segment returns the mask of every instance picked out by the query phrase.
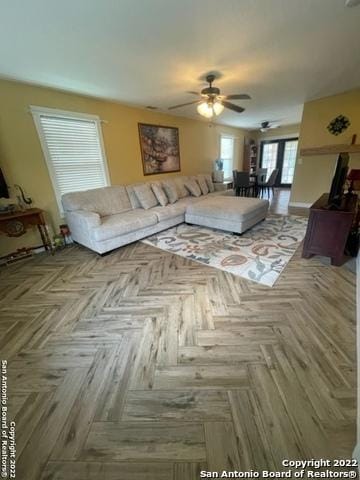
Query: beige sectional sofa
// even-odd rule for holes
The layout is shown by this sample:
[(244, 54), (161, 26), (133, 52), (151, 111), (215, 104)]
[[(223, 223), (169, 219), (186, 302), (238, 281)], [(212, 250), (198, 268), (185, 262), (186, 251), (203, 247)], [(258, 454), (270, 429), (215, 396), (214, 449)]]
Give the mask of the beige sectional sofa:
[[(232, 190), (215, 192), (210, 174), (193, 177), (179, 176), (159, 182), (142, 183), (125, 186), (112, 186), (103, 188), (65, 194), (62, 198), (62, 203), (73, 240), (100, 254), (104, 253), (184, 222), (185, 218), (186, 207), (194, 202), (198, 202), (217, 195), (233, 195)], [(157, 197), (153, 191), (161, 192), (166, 195)], [(149, 193), (149, 188), (154, 195), (156, 200)], [(160, 202), (167, 203), (161, 206)]]

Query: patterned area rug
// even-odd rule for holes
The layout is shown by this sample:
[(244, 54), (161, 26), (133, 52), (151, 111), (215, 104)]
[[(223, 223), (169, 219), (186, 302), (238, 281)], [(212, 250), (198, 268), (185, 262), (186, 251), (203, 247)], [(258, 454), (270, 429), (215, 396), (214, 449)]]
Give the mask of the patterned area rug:
[(266, 220), (262, 222), (240, 236), (218, 230), (183, 224), (151, 236), (142, 242), (164, 250), (231, 273), (267, 286), (273, 286), (297, 249), (306, 234), (307, 218), (295, 216), (269, 215)]

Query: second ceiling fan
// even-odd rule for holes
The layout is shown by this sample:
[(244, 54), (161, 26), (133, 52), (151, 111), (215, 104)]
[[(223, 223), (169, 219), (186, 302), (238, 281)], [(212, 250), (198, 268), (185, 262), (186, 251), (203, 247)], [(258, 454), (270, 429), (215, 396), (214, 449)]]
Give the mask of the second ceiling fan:
[(209, 84), (209, 86), (201, 90), (201, 92), (187, 92), (201, 97), (201, 99), (169, 107), (169, 110), (171, 110), (194, 104), (198, 104), (197, 109), (198, 113), (207, 118), (211, 118), (220, 114), (221, 114), (225, 107), (237, 113), (242, 113), (245, 109), (242, 107), (228, 101), (228, 100), (251, 99), (251, 97), (247, 94), (240, 94), (220, 95), (220, 89), (212, 86), (212, 84), (216, 77), (212, 74), (206, 75), (206, 80)]
[(263, 121), (262, 123), (261, 121), (260, 131), (264, 133), (271, 129), (275, 129), (280, 127), (281, 126), (276, 123), (275, 123), (268, 121)]

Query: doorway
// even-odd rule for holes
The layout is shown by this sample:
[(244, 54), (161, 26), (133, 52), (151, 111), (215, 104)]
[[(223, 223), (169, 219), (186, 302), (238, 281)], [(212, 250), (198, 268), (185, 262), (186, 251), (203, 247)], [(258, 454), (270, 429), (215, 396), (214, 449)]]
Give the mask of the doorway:
[(276, 181), (275, 186), (278, 187), (290, 188), (293, 182), (294, 173), (296, 161), (298, 144), (298, 137), (294, 138), (280, 139), (261, 141), (260, 159), (260, 168), (267, 168), (267, 179), (275, 168), (280, 169)]

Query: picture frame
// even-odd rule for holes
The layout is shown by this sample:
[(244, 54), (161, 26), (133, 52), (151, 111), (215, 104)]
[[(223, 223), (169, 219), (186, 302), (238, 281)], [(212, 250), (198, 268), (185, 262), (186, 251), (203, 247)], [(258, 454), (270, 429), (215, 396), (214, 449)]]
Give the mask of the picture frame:
[(142, 161), (143, 171), (144, 175), (151, 175), (168, 173), (181, 171), (180, 160), (179, 131), (177, 127), (172, 127), (160, 125), (138, 123), (139, 137)]

